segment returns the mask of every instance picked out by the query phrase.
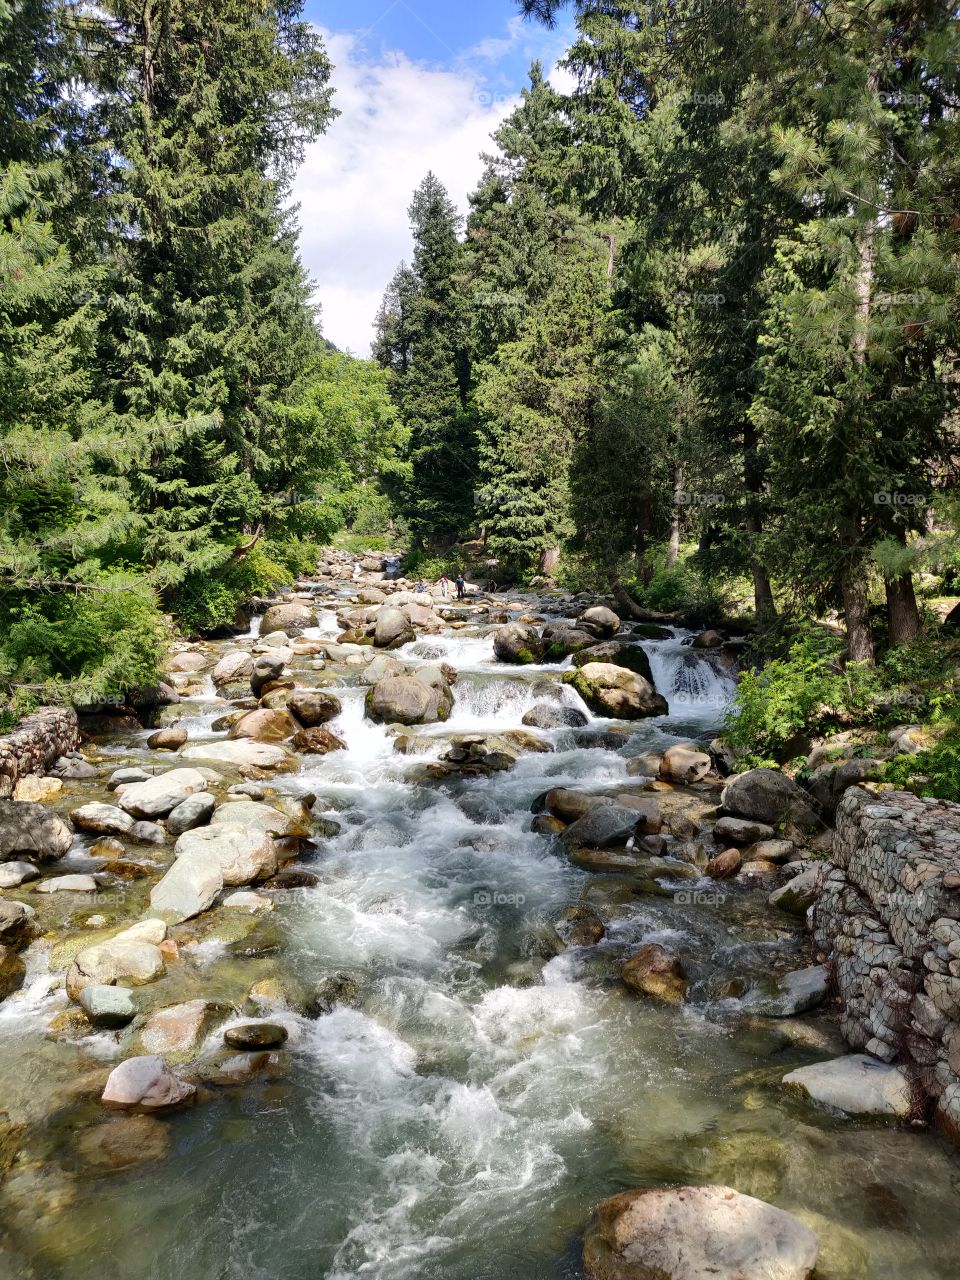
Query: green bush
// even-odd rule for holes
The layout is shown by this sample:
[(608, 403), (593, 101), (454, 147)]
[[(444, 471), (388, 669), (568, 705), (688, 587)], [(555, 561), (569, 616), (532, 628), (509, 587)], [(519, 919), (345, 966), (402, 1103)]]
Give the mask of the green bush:
[(939, 741), (928, 749), (912, 755), (898, 755), (885, 768), (884, 780), (901, 789), (910, 789), (921, 795), (940, 798), (960, 803), (960, 697), (951, 692), (937, 698), (931, 716), (931, 724), (940, 734)]
[(77, 704), (116, 699), (133, 687), (153, 683), (157, 677), (168, 633), (153, 591), (129, 575), (118, 575), (104, 579), (100, 590), (77, 591), (76, 595), (64, 593), (14, 604), (7, 609), (0, 659), (0, 679), (7, 690), (23, 689), (29, 695), (43, 701), (69, 701)]
[(722, 574), (704, 572), (697, 563), (695, 549), (687, 546), (675, 564), (669, 566), (665, 563), (666, 553), (663, 548), (653, 556), (654, 570), (648, 582), (636, 581), (629, 586), (631, 591), (642, 607), (661, 612), (687, 612), (695, 610), (699, 614), (719, 616), (729, 611), (731, 597), (731, 585)]
[(206, 574), (189, 574), (179, 587), (173, 605), (174, 615), (179, 625), (189, 634), (203, 634), (241, 625), (243, 607), (255, 597), (269, 595), (293, 582), (295, 575), (288, 566), (273, 559), (259, 544), (242, 557), (229, 559), (219, 570)]

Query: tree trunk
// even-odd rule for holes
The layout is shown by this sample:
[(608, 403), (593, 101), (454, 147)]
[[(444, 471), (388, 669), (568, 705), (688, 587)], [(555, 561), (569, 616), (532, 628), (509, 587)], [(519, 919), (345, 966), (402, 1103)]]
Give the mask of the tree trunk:
[(920, 617), (911, 572), (885, 579), (886, 598), (890, 641), (893, 646), (903, 645), (913, 640), (920, 634), (921, 628)]
[(555, 547), (545, 548), (541, 553), (538, 566), (538, 573), (544, 576), (551, 576), (553, 573), (560, 559), (561, 552), (559, 547)]
[(765, 568), (758, 564), (753, 564), (752, 571), (754, 587), (755, 613), (758, 622), (766, 624), (772, 623), (778, 617), (773, 595), (771, 580)]
[(683, 468), (677, 464), (674, 469), (674, 499), (671, 522), (670, 536), (665, 564), (670, 567), (676, 564), (679, 558), (681, 533), (680, 510), (679, 498), (683, 489)]
[(859, 568), (853, 572), (845, 570), (842, 582), (843, 602), (847, 633), (847, 656), (849, 661), (873, 664), (875, 660), (874, 644), (869, 619), (866, 575)]

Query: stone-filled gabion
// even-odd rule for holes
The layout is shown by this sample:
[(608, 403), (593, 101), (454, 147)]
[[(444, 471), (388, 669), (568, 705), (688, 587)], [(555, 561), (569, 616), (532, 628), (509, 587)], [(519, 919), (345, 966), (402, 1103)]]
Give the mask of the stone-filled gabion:
[(850, 1045), (888, 1062), (896, 1060), (912, 1068), (926, 1095), (935, 1100), (938, 1118), (954, 1136), (960, 1135), (960, 805), (899, 792), (874, 793), (859, 786), (846, 791), (838, 810), (832, 860), (822, 867), (819, 898), (810, 909), (809, 918), (817, 946), (827, 955), (841, 1004), (841, 1030)]
[(0, 736), (0, 798), (10, 798), (18, 781), (28, 775), (42, 775), (56, 759), (76, 749), (80, 740), (78, 720), (75, 710), (68, 707), (42, 707), (22, 720), (10, 733)]

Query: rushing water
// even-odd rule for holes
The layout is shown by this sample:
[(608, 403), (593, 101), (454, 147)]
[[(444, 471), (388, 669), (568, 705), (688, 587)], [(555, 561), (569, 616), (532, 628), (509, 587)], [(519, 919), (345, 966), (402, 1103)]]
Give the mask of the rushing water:
[[(288, 1070), (170, 1117), (174, 1145), (166, 1160), (110, 1177), (75, 1176), (68, 1102), (31, 1168), (8, 1181), (3, 1211), (23, 1273), (54, 1280), (227, 1280), (555, 1280), (581, 1277), (579, 1242), (594, 1203), (624, 1187), (719, 1180), (803, 1215), (822, 1235), (824, 1280), (943, 1280), (956, 1276), (957, 1164), (933, 1137), (834, 1117), (785, 1094), (778, 1082), (794, 1066), (839, 1051), (829, 1016), (762, 1024), (744, 1018), (738, 995), (769, 972), (810, 962), (804, 934), (765, 906), (766, 890), (710, 895), (708, 882), (680, 881), (664, 896), (635, 896), (620, 876), (590, 877), (530, 830), (530, 803), (549, 786), (569, 785), (597, 792), (637, 783), (627, 760), (680, 738), (712, 734), (732, 686), (713, 661), (692, 654), (684, 634), (644, 645), (671, 715), (628, 728), (589, 716), (588, 732), (551, 731), (552, 754), (528, 754), (507, 774), (437, 783), (423, 769), (447, 733), (516, 729), (533, 703), (555, 699), (586, 709), (559, 677), (563, 664), (519, 670), (495, 664), (490, 635), (457, 632), (408, 645), (402, 658), (450, 662), (460, 673), (450, 722), (422, 730), (426, 755), (398, 755), (388, 731), (363, 719), (363, 688), (353, 673), (342, 677), (343, 714), (332, 725), (348, 750), (304, 759), (300, 771), (270, 785), (317, 798), (316, 811), (343, 824), (314, 861), (322, 884), (286, 896), (270, 920), (282, 954), (249, 964), (249, 982), (281, 972), (306, 991), (334, 971), (357, 978), (361, 998), (317, 1019), (278, 1013), (290, 1030)], [(74, 1075), (117, 1053), (114, 1036), (101, 1033), (67, 1045), (44, 1040), (44, 1026), (66, 1003), (47, 975), (43, 948), (32, 948), (29, 986), (0, 1006), (0, 1070), (11, 1115), (18, 1104), (35, 1123)], [(622, 954), (645, 941), (667, 941), (691, 957), (692, 999), (680, 1008), (662, 1008), (628, 995), (616, 977)], [(567, 906), (587, 900), (610, 921), (599, 946), (552, 954), (548, 922)], [(209, 686), (177, 710), (195, 740), (209, 739), (226, 707)], [(224, 946), (211, 940), (186, 949), (186, 964), (213, 984)], [(127, 761), (145, 757), (142, 739), (114, 747)], [(335, 634), (334, 614), (324, 613), (316, 635)], [(618, 727), (622, 738), (588, 740)]]

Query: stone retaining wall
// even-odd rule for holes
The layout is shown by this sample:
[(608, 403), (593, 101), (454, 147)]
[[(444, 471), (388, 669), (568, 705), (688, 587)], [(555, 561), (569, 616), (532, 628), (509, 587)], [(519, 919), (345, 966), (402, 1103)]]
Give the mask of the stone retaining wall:
[(847, 790), (838, 809), (832, 860), (823, 867), (818, 900), (809, 912), (816, 943), (827, 957), (841, 1004), (841, 1029), (849, 1045), (889, 1062), (895, 1061), (909, 1068), (928, 1098), (934, 1100), (937, 1117), (954, 1136), (960, 1135), (960, 805), (895, 791), (877, 794), (859, 786)]
[(30, 774), (43, 775), (57, 758), (78, 748), (80, 738), (77, 715), (71, 707), (43, 707), (22, 720), (13, 731), (0, 737), (0, 798), (10, 798), (19, 779)]

